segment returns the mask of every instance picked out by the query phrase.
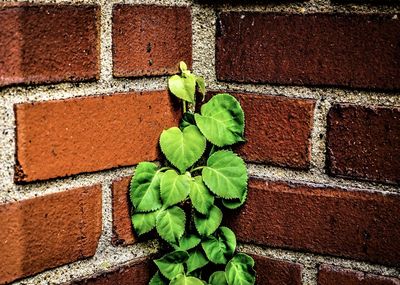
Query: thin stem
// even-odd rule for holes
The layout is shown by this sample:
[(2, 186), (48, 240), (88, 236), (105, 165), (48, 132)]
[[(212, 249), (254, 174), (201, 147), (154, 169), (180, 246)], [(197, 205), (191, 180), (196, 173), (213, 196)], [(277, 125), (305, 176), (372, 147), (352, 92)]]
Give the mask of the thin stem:
[(183, 105), (183, 113), (186, 113), (186, 102), (183, 100), (182, 99)]
[(165, 170), (172, 170), (172, 168), (170, 167), (164, 167), (160, 168), (157, 172), (161, 172)]
[(207, 166), (201, 166), (197, 167), (193, 169), (190, 171), (191, 173), (196, 171), (199, 170), (200, 170), (206, 167)]

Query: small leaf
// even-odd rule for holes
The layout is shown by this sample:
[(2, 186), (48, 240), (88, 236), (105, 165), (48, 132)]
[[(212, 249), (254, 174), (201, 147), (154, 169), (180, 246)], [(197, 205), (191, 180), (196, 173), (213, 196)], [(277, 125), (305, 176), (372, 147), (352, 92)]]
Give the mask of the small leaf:
[(169, 285), (203, 285), (203, 282), (199, 279), (195, 277), (190, 276), (186, 276), (182, 274), (180, 275), (179, 275), (170, 282)]
[(243, 141), (244, 125), (244, 114), (239, 102), (232, 96), (228, 94), (217, 94), (208, 102), (201, 107), (201, 114), (195, 114), (196, 123), (203, 135), (212, 143), (220, 147), (233, 144), (238, 142)]
[(235, 250), (236, 246), (236, 239), (235, 235), (232, 230), (226, 227), (220, 227), (215, 236), (211, 236), (206, 240), (202, 242), (202, 247), (205, 252), (208, 259), (214, 263), (219, 264), (225, 264), (228, 260), (233, 254)]
[(187, 265), (187, 272), (188, 274), (195, 270), (196, 270), (203, 267), (209, 263), (209, 262), (202, 252), (203, 251), (199, 248), (197, 248), (195, 249), (190, 251), (189, 254), (189, 258), (186, 263)]
[(210, 192), (203, 182), (202, 177), (200, 176), (196, 176), (191, 182), (191, 184), (189, 196), (195, 209), (199, 212), (205, 215), (209, 212), (214, 203), (214, 197)]
[(225, 275), (229, 285), (253, 285), (255, 282), (255, 272), (253, 268), (254, 264), (254, 260), (249, 256), (243, 253), (239, 253), (229, 261), (225, 269)]
[(135, 173), (132, 179), (130, 187), (130, 197), (131, 201), (135, 208), (135, 212), (144, 212), (153, 211), (158, 209), (162, 206), (160, 198), (160, 180), (162, 173), (157, 173), (157, 167), (154, 163), (144, 162), (140, 162), (135, 169)]
[(158, 210), (154, 212), (142, 213), (137, 213), (133, 214), (131, 220), (136, 233), (139, 235), (141, 235), (151, 231), (156, 225), (156, 218), (159, 212), (159, 210)]
[(188, 102), (192, 103), (194, 102), (195, 92), (196, 82), (196, 78), (193, 74), (187, 73), (185, 77), (182, 77), (178, 75), (173, 75), (173, 76), (169, 78), (168, 83), (169, 89), (171, 92), (173, 94), (177, 97)]
[(200, 244), (201, 240), (196, 234), (189, 234), (191, 235), (186, 235), (182, 237), (179, 241), (179, 246), (175, 245), (174, 248), (177, 250), (182, 250), (186, 251), (194, 248), (198, 245)]
[(208, 215), (204, 215), (197, 213), (195, 213), (194, 217), (194, 221), (196, 228), (200, 235), (204, 236), (208, 236), (215, 232), (215, 231), (219, 226), (221, 224), (222, 218), (222, 211), (217, 207), (216, 206), (212, 206), (210, 210)]
[(189, 257), (188, 253), (184, 251), (175, 251), (165, 255), (161, 258), (154, 261), (163, 276), (164, 276), (170, 280), (172, 279), (179, 274), (183, 274), (184, 272), (184, 262), (186, 262)]
[(212, 285), (228, 285), (227, 280), (226, 282), (225, 272), (223, 271), (216, 271), (210, 276), (209, 280), (209, 284)]
[(179, 65), (181, 72), (183, 72), (187, 70), (187, 66), (185, 62), (181, 61), (179, 64)]
[(149, 283), (149, 285), (167, 285), (169, 284), (168, 280), (167, 280), (161, 275), (159, 271), (157, 271), (155, 275), (152, 278)]
[(160, 137), (160, 146), (162, 151), (165, 155), (167, 159), (183, 173), (188, 167), (192, 166), (195, 162), (199, 160), (204, 152), (206, 147), (206, 140), (197, 127), (192, 124), (181, 131), (179, 128), (175, 127), (163, 131)]
[(243, 160), (231, 151), (222, 150), (216, 152), (209, 157), (207, 161), (207, 166), (202, 171), (203, 180), (210, 190), (215, 194), (225, 199), (242, 198), (247, 186), (247, 171)]
[(236, 209), (243, 205), (246, 200), (247, 196), (247, 189), (246, 189), (243, 194), (241, 199), (229, 199), (231, 200), (226, 199), (222, 199), (222, 203), (226, 208), (231, 209)]
[(179, 175), (173, 170), (167, 170), (164, 174), (161, 180), (161, 196), (163, 203), (164, 207), (172, 206), (186, 199), (190, 191), (190, 178), (186, 175)]
[(199, 76), (196, 76), (196, 83), (198, 87), (199, 92), (203, 95), (202, 101), (204, 101), (206, 93), (206, 88), (204, 78)]
[(182, 209), (176, 206), (165, 210), (158, 214), (156, 221), (156, 228), (159, 235), (165, 240), (171, 243), (176, 244), (183, 234), (185, 229), (185, 213)]

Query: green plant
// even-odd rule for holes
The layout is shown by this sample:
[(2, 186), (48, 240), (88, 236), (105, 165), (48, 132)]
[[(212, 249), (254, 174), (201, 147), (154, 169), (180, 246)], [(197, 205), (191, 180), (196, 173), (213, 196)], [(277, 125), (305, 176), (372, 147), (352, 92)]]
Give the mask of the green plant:
[[(166, 158), (165, 166), (160, 168), (154, 163), (142, 162), (136, 168), (130, 187), (130, 198), (134, 207), (132, 222), (138, 236), (147, 233), (155, 228), (160, 237), (167, 242), (173, 251), (154, 261), (159, 270), (150, 281), (150, 285), (166, 284), (175, 285), (185, 284), (190, 285), (204, 284), (219, 285), (246, 285), (255, 283), (254, 259), (243, 253), (235, 254), (236, 238), (232, 230), (221, 225), (223, 215), (220, 208), (234, 209), (240, 207), (245, 201), (247, 194), (247, 171), (243, 160), (232, 151), (223, 148), (244, 140), (244, 114), (239, 102), (230, 94), (217, 94), (201, 107), (200, 113), (194, 113), (196, 89), (204, 98), (206, 90), (203, 79), (191, 73), (184, 62), (180, 62), (181, 74), (172, 76), (169, 80), (169, 91), (182, 100), (184, 113), (180, 125), (163, 131), (160, 137), (160, 147)], [(208, 283), (201, 279), (206, 278)]]

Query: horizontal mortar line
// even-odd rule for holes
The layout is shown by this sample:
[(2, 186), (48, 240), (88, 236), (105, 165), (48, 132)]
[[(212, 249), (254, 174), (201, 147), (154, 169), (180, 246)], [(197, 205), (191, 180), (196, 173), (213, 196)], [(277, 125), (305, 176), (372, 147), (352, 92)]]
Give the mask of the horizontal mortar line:
[(390, 193), (400, 193), (400, 187), (398, 186), (385, 184), (381, 183), (346, 179), (335, 177), (331, 177), (326, 174), (314, 173), (310, 171), (305, 171), (297, 170), (274, 166), (257, 164), (247, 164), (249, 176), (256, 178), (260, 178), (275, 181), (285, 181), (283, 182), (306, 184), (319, 187), (330, 187), (339, 188), (345, 190), (349, 189), (359, 191), (366, 191), (376, 193), (381, 193), (385, 194)]
[(336, 257), (328, 255), (323, 255), (312, 253), (302, 252), (286, 249), (275, 248), (264, 246), (255, 245), (247, 243), (238, 243), (238, 250), (252, 254), (257, 254), (275, 259), (288, 261), (291, 262), (301, 263), (307, 267), (317, 268), (319, 264), (327, 264), (341, 267), (347, 269), (351, 269), (371, 273), (394, 277), (400, 277), (400, 272), (398, 268), (368, 262), (349, 259), (348, 258)]
[(190, 5), (194, 2), (193, 1), (187, 0), (111, 0), (109, 1), (113, 4), (150, 4), (148, 5), (154, 4), (162, 6), (185, 6)]
[(175, 6), (184, 6), (189, 5), (193, 2), (189, 0), (0, 0), (0, 3), (8, 3), (17, 2), (21, 3), (25, 2), (39, 4), (92, 4), (96, 4), (100, 5), (105, 3), (105, 1), (112, 4), (156, 4), (162, 6), (172, 5)]
[(43, 4), (100, 4), (101, 0), (0, 0), (0, 3), (24, 3)]

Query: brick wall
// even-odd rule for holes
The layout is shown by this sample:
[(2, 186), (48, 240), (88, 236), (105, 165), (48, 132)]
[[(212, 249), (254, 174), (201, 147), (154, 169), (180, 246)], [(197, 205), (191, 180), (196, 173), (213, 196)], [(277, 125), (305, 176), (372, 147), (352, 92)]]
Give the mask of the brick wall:
[(240, 242), (239, 249), (255, 257), (259, 284), (329, 285), (334, 284), (387, 285), (400, 283), (400, 5), (397, 1), (343, 0), (276, 1), (106, 0), (37, 0), (16, 2), (0, 0), (0, 284), (146, 284), (154, 270), (151, 260), (160, 247), (152, 238), (138, 239), (132, 233), (127, 195), (127, 187), (135, 165), (142, 160), (156, 161), (161, 158), (157, 144), (161, 130), (177, 124), (180, 114), (179, 104), (171, 99), (166, 89), (168, 75), (177, 72), (177, 61), (184, 60), (199, 74), (204, 75), (212, 92), (230, 92), (240, 100), (246, 115), (246, 145), (236, 148), (247, 163), (250, 177), (248, 202), (244, 207), (226, 215), (225, 223), (234, 228)]

